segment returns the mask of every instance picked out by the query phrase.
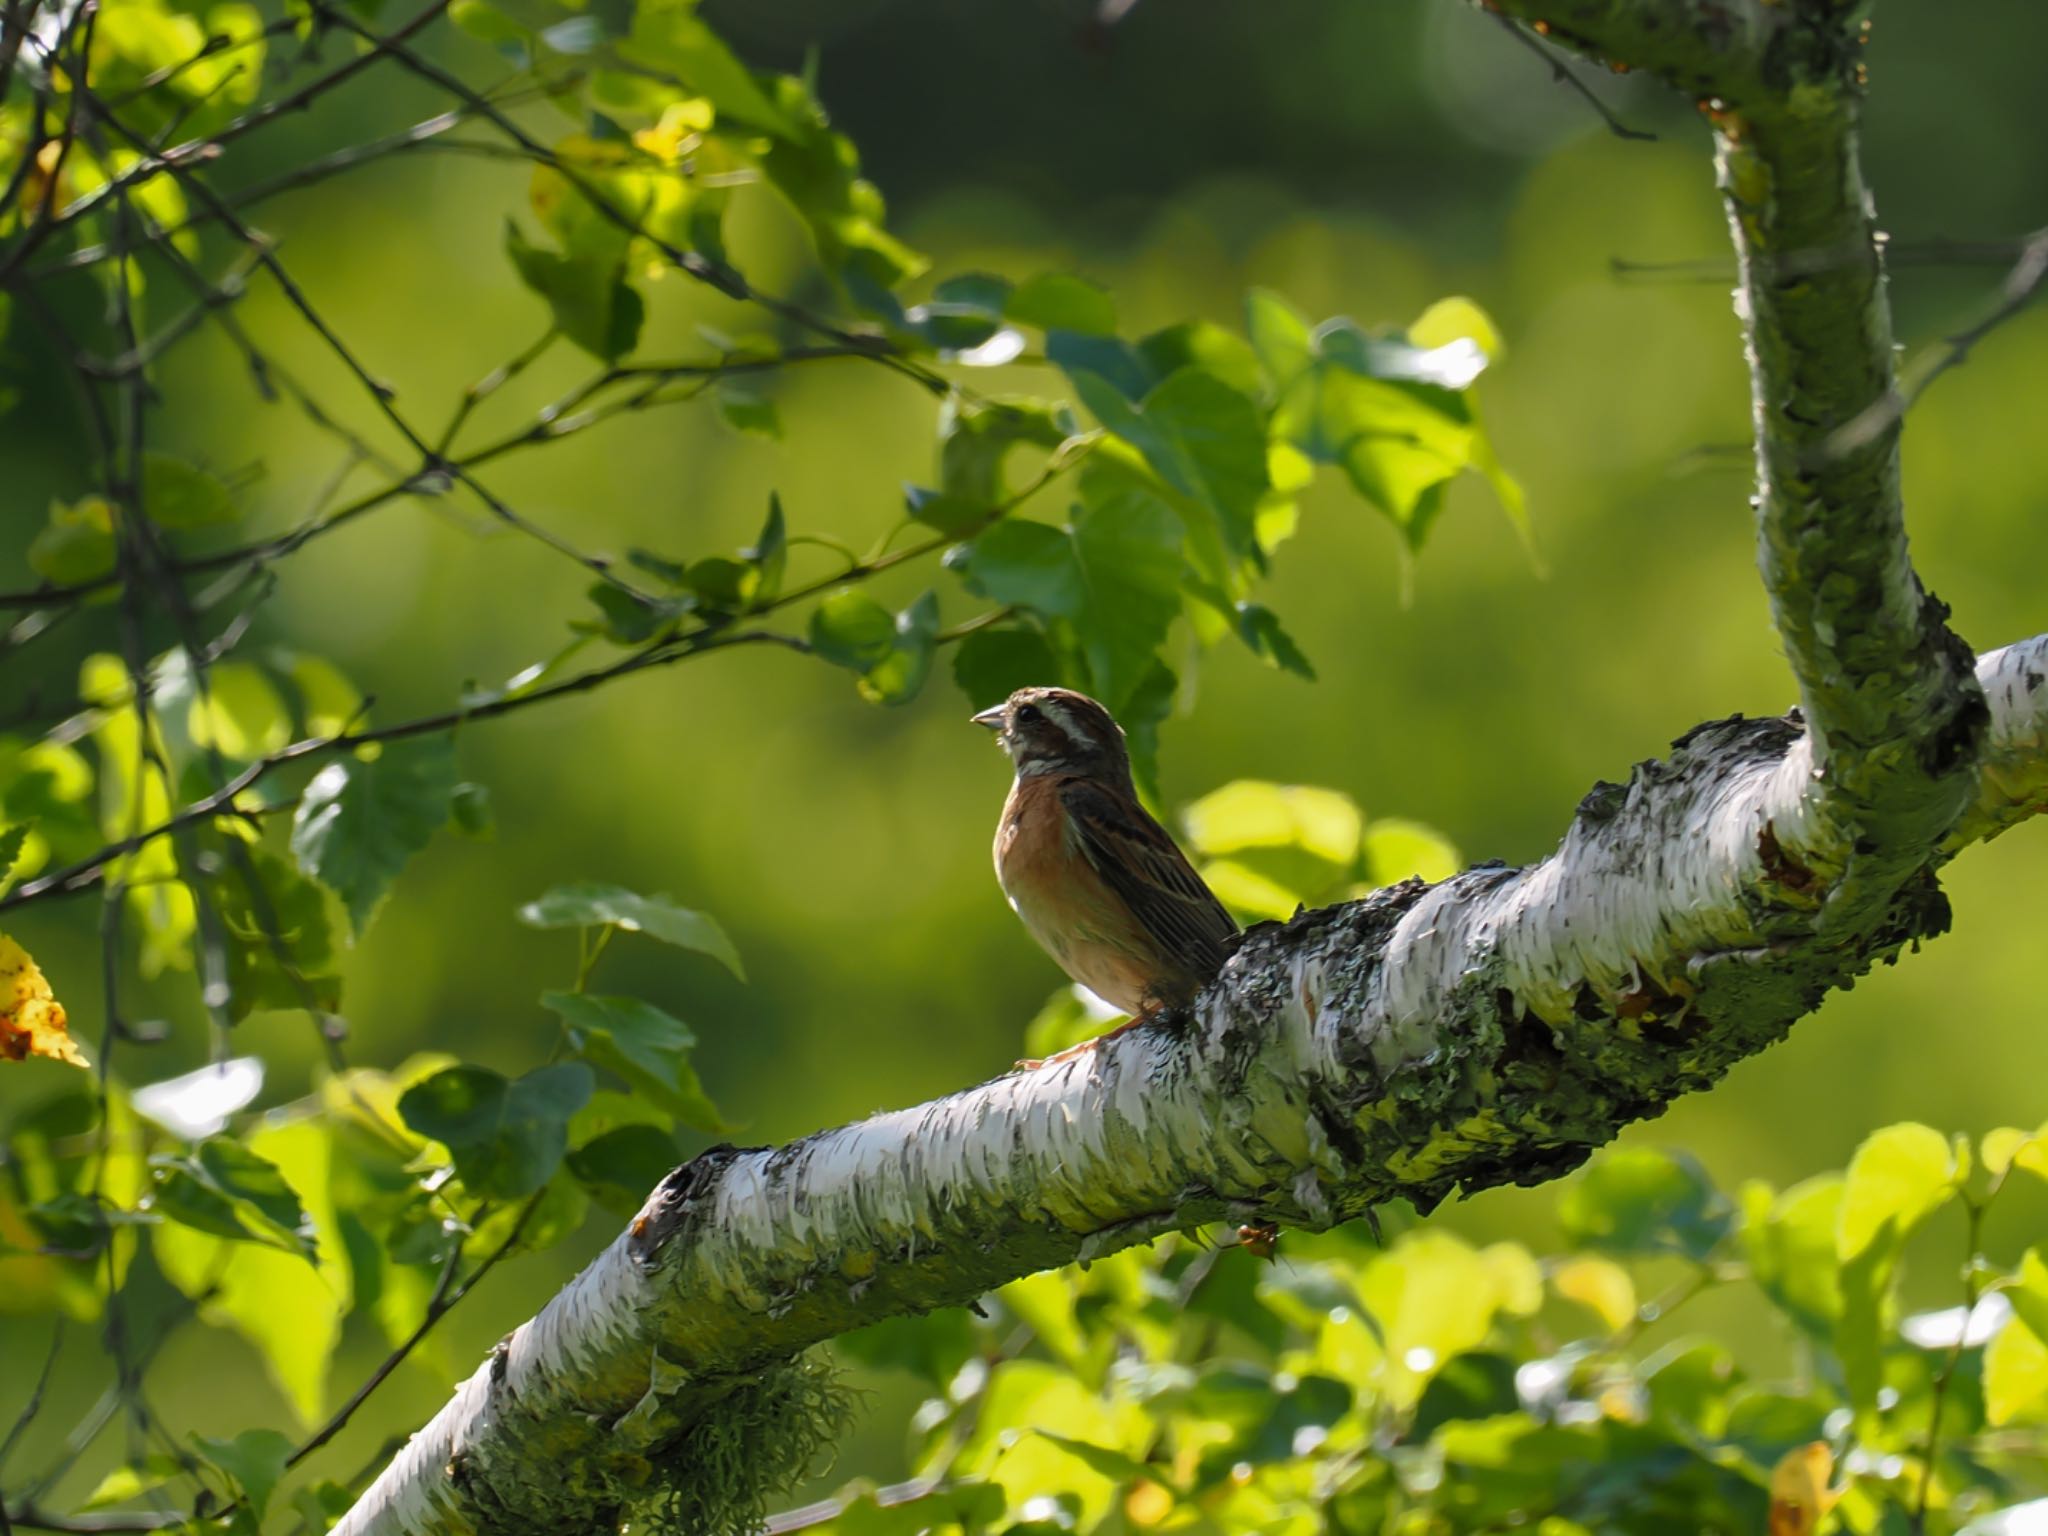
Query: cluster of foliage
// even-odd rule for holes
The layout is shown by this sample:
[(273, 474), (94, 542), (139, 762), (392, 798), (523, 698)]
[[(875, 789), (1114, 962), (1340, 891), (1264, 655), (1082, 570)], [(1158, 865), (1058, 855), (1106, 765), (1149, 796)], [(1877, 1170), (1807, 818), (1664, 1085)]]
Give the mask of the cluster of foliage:
[[(1559, 1190), (1560, 1249), (1543, 1257), (1512, 1241), (1478, 1247), (1446, 1231), (1390, 1218), (1384, 1246), (1359, 1229), (1286, 1235), (1263, 1263), (1249, 1245), (1184, 1238), (1003, 1287), (985, 1310), (888, 1321), (839, 1341), (856, 1360), (921, 1380), (931, 1393), (910, 1427), (911, 1482), (846, 1489), (829, 1528), (851, 1536), (901, 1532), (1372, 1531), (1428, 1536), (1527, 1529), (1549, 1536), (1684, 1532), (1803, 1536), (1818, 1530), (2018, 1536), (2048, 1516), (2048, 1262), (2038, 1247), (1994, 1261), (1979, 1249), (1985, 1211), (2014, 1177), (2048, 1178), (2048, 1132), (1992, 1131), (1979, 1145), (1907, 1123), (1874, 1132), (1846, 1168), (1778, 1191), (1758, 1181), (1724, 1195), (1690, 1159), (1648, 1147), (1606, 1154)], [(1907, 1240), (1950, 1205), (1967, 1213), (1956, 1307), (1901, 1317), (1896, 1296)], [(1776, 1335), (1737, 1347), (1684, 1329), (1702, 1300), (1720, 1292), (1776, 1317)], [(1915, 1260), (1955, 1261), (1946, 1231), (1915, 1245)]]

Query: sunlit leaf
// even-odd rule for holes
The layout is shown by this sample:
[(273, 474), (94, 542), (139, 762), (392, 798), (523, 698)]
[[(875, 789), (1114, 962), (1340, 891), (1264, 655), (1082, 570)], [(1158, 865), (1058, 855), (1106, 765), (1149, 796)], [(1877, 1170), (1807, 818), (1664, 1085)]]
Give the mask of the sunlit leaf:
[(1636, 1292), (1627, 1271), (1612, 1261), (1590, 1256), (1565, 1260), (1552, 1269), (1549, 1281), (1557, 1294), (1591, 1309), (1610, 1333), (1627, 1326), (1636, 1316)]
[(558, 886), (519, 908), (518, 918), (527, 925), (541, 928), (614, 926), (629, 932), (641, 932), (664, 943), (712, 956), (736, 976), (744, 979), (744, 970), (735, 947), (715, 919), (704, 913), (682, 907), (662, 893), (647, 897), (612, 884), (580, 882)]
[(689, 1059), (697, 1038), (687, 1025), (641, 999), (552, 991), (543, 993), (540, 1001), (568, 1025), (572, 1048), (588, 1062), (619, 1074), (686, 1124), (712, 1135), (732, 1130), (707, 1096)]
[(1463, 863), (1459, 850), (1436, 829), (1400, 817), (1374, 820), (1367, 827), (1361, 843), (1361, 861), (1365, 880), (1373, 886), (1384, 886), (1413, 876), (1432, 882), (1447, 879), (1461, 870)]
[(1060, 667), (1044, 637), (1038, 631), (1016, 627), (998, 626), (972, 632), (953, 647), (952, 666), (954, 679), (976, 710), (998, 704), (1019, 688), (1045, 685), (1060, 676)]
[(193, 686), (187, 726), (195, 746), (216, 748), (223, 756), (239, 761), (249, 761), (276, 751), (291, 739), (291, 718), (282, 696), (262, 668), (247, 662), (225, 661), (208, 668), (203, 686)]
[(16, 941), (0, 933), (0, 1061), (20, 1061), (33, 1056), (84, 1067), (89, 1063), (68, 1033), (66, 1012), (38, 965)]
[(1261, 780), (1240, 780), (1231, 782), (1190, 804), (1182, 814), (1192, 850), (1210, 856), (1233, 854), (1256, 848), (1299, 848), (1337, 867), (1347, 867), (1356, 856), (1364, 822), (1356, 803), (1340, 792), (1314, 787), (1284, 785)]
[(163, 1217), (230, 1240), (268, 1243), (312, 1260), (317, 1257), (312, 1220), (280, 1169), (237, 1140), (217, 1136), (204, 1141), (190, 1155), (160, 1154), (150, 1160), (155, 1183), (149, 1207)]
[(273, 1166), (301, 1202), (312, 1231), (323, 1236), (317, 1265), (298, 1255), (261, 1243), (237, 1242), (171, 1223), (152, 1229), (151, 1244), (167, 1276), (185, 1295), (206, 1298), (202, 1315), (238, 1330), (256, 1347), (301, 1423), (313, 1423), (321, 1412), (342, 1323), (352, 1296), (351, 1272), (342, 1244), (323, 1237), (337, 1230), (332, 1183), (334, 1132), (326, 1121), (310, 1117), (262, 1127), (247, 1138), (246, 1150)]
[(263, 1009), (335, 1010), (340, 1000), (339, 954), (325, 891), (283, 859), (263, 849), (251, 849), (231, 860), (215, 882), (214, 902), (227, 936), (230, 1015), (238, 1019)]
[(622, 1216), (631, 1216), (641, 1208), (652, 1189), (681, 1161), (674, 1137), (654, 1125), (636, 1124), (615, 1127), (567, 1153), (567, 1166), (604, 1208)]
[(1957, 1172), (1948, 1140), (1929, 1127), (1909, 1122), (1878, 1129), (1860, 1144), (1848, 1167), (1837, 1229), (1837, 1254), (1844, 1262), (1857, 1256), (1890, 1224), (1901, 1237), (1955, 1194)]
[(154, 452), (143, 455), (142, 496), (144, 510), (153, 521), (168, 529), (185, 530), (235, 522), (239, 514), (225, 484), (202, 469), (171, 456)]
[(1840, 1495), (1829, 1486), (1833, 1468), (1833, 1455), (1825, 1442), (1815, 1441), (1786, 1452), (1772, 1469), (1770, 1482), (1769, 1536), (1811, 1536)]
[(627, 282), (624, 252), (588, 255), (565, 254), (532, 245), (509, 220), (505, 232), (505, 250), (526, 286), (545, 300), (563, 336), (604, 362), (615, 361), (635, 348), (644, 318), (644, 304), (638, 292)]
[(450, 819), (457, 774), (452, 737), (439, 735), (386, 745), (374, 758), (345, 757), (324, 767), (307, 786), (293, 820), (289, 846), (301, 869), (340, 895), (357, 935), (363, 932), (399, 871)]
[(46, 581), (59, 585), (70, 585), (93, 581), (109, 573), (115, 565), (114, 508), (104, 498), (90, 495), (74, 503), (51, 502), (46, 526), (30, 541), (26, 553), (29, 566)]
[(1582, 1175), (1566, 1186), (1558, 1201), (1559, 1217), (1566, 1234), (1576, 1245), (1627, 1254), (1670, 1252), (1703, 1259), (1719, 1245), (1731, 1226), (1728, 1208), (1696, 1162), (1686, 1155), (1652, 1147), (1611, 1150), (1593, 1161)]
[(266, 1514), (270, 1498), (282, 1477), (295, 1445), (290, 1438), (273, 1429), (258, 1428), (243, 1431), (230, 1440), (198, 1435), (193, 1437), (205, 1458), (229, 1476), (246, 1497), (259, 1522)]
[(1986, 1347), (1983, 1365), (1985, 1418), (1995, 1428), (2020, 1420), (2039, 1421), (2048, 1417), (2048, 1343), (2016, 1315)]
[(163, 1453), (146, 1456), (139, 1464), (118, 1467), (107, 1473), (93, 1488), (79, 1508), (83, 1511), (93, 1511), (131, 1502), (141, 1495), (182, 1475), (186, 1469), (179, 1459)]
[(1002, 301), (1002, 312), (1008, 319), (1047, 330), (1057, 329), (1092, 335), (1113, 335), (1116, 328), (1115, 302), (1105, 290), (1083, 279), (1065, 273), (1047, 272), (1022, 282)]
[(409, 1128), (448, 1147), (465, 1187), (481, 1197), (509, 1200), (523, 1198), (542, 1187), (562, 1163), (566, 1152), (568, 1119), (589, 1099), (594, 1084), (590, 1069), (578, 1061), (545, 1067), (511, 1082), (496, 1072), (473, 1066), (450, 1067), (414, 1085), (399, 1099), (398, 1110)]

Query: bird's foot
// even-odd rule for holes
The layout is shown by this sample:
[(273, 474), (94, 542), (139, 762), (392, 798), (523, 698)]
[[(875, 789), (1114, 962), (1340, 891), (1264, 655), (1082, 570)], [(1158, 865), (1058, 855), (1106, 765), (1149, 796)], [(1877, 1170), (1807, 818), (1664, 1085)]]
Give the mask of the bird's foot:
[(1151, 1022), (1159, 1011), (1154, 1007), (1101, 1034), (1079, 1042), (1045, 1058), (1029, 1058), (1017, 1060), (1012, 1070), (1026, 1072), (1076, 1059), (1099, 1048), (1106, 1042), (1140, 1025)]

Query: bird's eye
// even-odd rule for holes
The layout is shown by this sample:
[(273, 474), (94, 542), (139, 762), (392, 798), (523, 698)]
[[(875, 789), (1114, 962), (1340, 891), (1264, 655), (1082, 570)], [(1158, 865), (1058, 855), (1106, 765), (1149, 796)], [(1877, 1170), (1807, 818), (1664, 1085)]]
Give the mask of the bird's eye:
[(1036, 723), (1042, 719), (1042, 713), (1037, 706), (1030, 704), (1025, 704), (1018, 709), (1015, 718), (1019, 724), (1031, 724)]

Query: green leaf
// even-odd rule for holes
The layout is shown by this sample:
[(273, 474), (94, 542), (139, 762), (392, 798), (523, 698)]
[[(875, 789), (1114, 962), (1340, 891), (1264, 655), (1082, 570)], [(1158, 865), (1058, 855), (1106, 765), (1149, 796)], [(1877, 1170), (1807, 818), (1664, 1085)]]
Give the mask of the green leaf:
[(292, 1440), (274, 1429), (260, 1428), (242, 1431), (232, 1441), (197, 1435), (192, 1437), (204, 1456), (229, 1477), (247, 1497), (257, 1520), (261, 1521), (294, 1448)]
[(630, 41), (619, 50), (626, 57), (679, 77), (691, 90), (710, 100), (720, 118), (728, 118), (786, 138), (799, 136), (801, 126), (777, 103), (766, 86), (731, 52), (710, 26), (696, 16), (693, 0), (645, 0), (634, 7)]
[[(151, 1246), (168, 1279), (189, 1297), (204, 1298), (202, 1317), (237, 1330), (257, 1348), (301, 1424), (318, 1419), (353, 1287), (350, 1265), (341, 1242), (323, 1242), (317, 1265), (268, 1245), (234, 1241), (169, 1223), (152, 1229)], [(333, 1198), (335, 1130), (326, 1119), (306, 1118), (260, 1128), (247, 1139), (248, 1151), (274, 1165), (304, 1206), (315, 1232), (338, 1232)]]
[(566, 255), (530, 244), (508, 219), (505, 236), (505, 250), (526, 286), (546, 301), (563, 336), (604, 362), (612, 362), (632, 351), (637, 344), (645, 309), (639, 293), (626, 282), (623, 252)]
[(1259, 849), (1298, 848), (1335, 869), (1348, 868), (1356, 857), (1364, 818), (1355, 803), (1341, 792), (1316, 787), (1283, 785), (1261, 780), (1237, 780), (1223, 786), (1189, 805), (1183, 815), (1191, 849), (1205, 856), (1231, 855)]
[(1246, 295), (1247, 329), (1252, 347), (1276, 386), (1282, 389), (1315, 364), (1316, 356), (1309, 326), (1277, 295), (1269, 291), (1254, 289)]
[(340, 999), (339, 957), (325, 891), (285, 860), (265, 850), (251, 849), (225, 861), (228, 867), (215, 879), (215, 905), (228, 941), (229, 1011), (236, 1021), (264, 1009), (307, 1009), (332, 1012)]
[(1207, 369), (1182, 367), (1152, 390), (1136, 408), (1088, 373), (1074, 376), (1083, 401), (1107, 429), (1136, 448), (1159, 479), (1211, 512), (1225, 549), (1239, 558), (1252, 549), (1255, 514), (1269, 487), (1266, 428), (1254, 403)]
[(182, 1475), (185, 1469), (179, 1459), (163, 1452), (146, 1456), (140, 1464), (115, 1468), (107, 1473), (87, 1496), (79, 1509), (89, 1512), (131, 1502), (141, 1495)]
[(1197, 368), (1211, 373), (1235, 391), (1257, 402), (1267, 394), (1267, 379), (1257, 352), (1241, 337), (1213, 323), (1197, 321), (1168, 327), (1142, 338), (1137, 345), (1138, 356), (1155, 379), (1163, 379), (1185, 368)]
[(779, 411), (774, 400), (738, 385), (721, 384), (714, 396), (719, 417), (726, 425), (742, 435), (751, 435), (778, 441), (783, 434)]
[(1074, 623), (1096, 695), (1113, 713), (1120, 712), (1146, 678), (1180, 605), (1182, 525), (1166, 502), (1134, 486), (1081, 510), (1068, 530), (1014, 518), (996, 524), (972, 543), (967, 562), (967, 575), (974, 588), (995, 601)]
[(707, 914), (680, 906), (664, 894), (644, 896), (611, 884), (580, 882), (555, 887), (518, 910), (519, 919), (531, 927), (548, 928), (613, 925), (629, 932), (642, 932), (662, 942), (711, 956), (742, 980), (745, 974), (738, 953), (720, 925)]
[(1956, 1193), (1956, 1171), (1950, 1143), (1938, 1132), (1924, 1125), (1908, 1122), (1885, 1127), (1871, 1134), (1858, 1148), (1848, 1167), (1837, 1229), (1837, 1255), (1845, 1262), (1859, 1254), (1890, 1224), (1900, 1239)]
[(916, 697), (928, 675), (936, 646), (938, 611), (936, 595), (929, 590), (894, 617), (892, 641), (888, 654), (862, 676), (857, 686), (863, 698), (884, 705), (901, 705)]
[(1150, 1470), (1143, 1461), (1115, 1448), (1099, 1445), (1040, 1426), (1035, 1431), (1038, 1435), (1082, 1461), (1099, 1474), (1122, 1483), (1131, 1483), (1150, 1475)]
[(184, 530), (233, 523), (239, 515), (227, 488), (220, 480), (195, 466), (165, 454), (151, 452), (144, 455), (141, 489), (144, 510), (153, 521), (170, 530)]
[(488, 786), (477, 782), (462, 782), (455, 786), (450, 799), (451, 818), (454, 828), (466, 838), (487, 839), (495, 833), (495, 822), (491, 793)]
[(216, 664), (206, 672), (203, 687), (194, 679), (187, 717), (189, 734), (195, 746), (215, 749), (227, 758), (247, 762), (276, 751), (292, 739), (291, 715), (279, 690), (262, 668), (248, 662), (228, 661)]
[(26, 557), (31, 568), (46, 581), (59, 585), (72, 585), (92, 581), (108, 574), (114, 568), (116, 551), (113, 529), (114, 508), (104, 497), (86, 496), (75, 503), (51, 502), (46, 526), (29, 543)]
[(788, 541), (786, 523), (779, 495), (771, 492), (767, 517), (756, 543), (742, 553), (755, 570), (756, 580), (751, 595), (753, 604), (757, 606), (772, 602), (780, 595), (786, 570)]
[(2015, 1316), (2039, 1338), (2048, 1340), (2048, 1267), (2039, 1248), (2029, 1248), (2022, 1255), (2020, 1266), (2013, 1283), (2004, 1290)]
[(308, 785), (293, 820), (289, 847), (301, 868), (341, 896), (356, 934), (362, 934), (399, 871), (450, 820), (457, 781), (453, 740), (445, 735), (387, 745), (375, 759), (346, 758), (327, 765)]
[[(275, 1198), (279, 1192), (291, 1208), (286, 1221), (279, 1224), (253, 1203), (238, 1199), (198, 1157), (159, 1153), (149, 1160), (153, 1183), (148, 1210), (160, 1217), (231, 1241), (267, 1243), (310, 1259), (316, 1257), (312, 1234), (295, 1195), (271, 1166), (264, 1164), (267, 1174), (258, 1184)], [(253, 1154), (240, 1152), (242, 1159), (253, 1158)], [(246, 1166), (239, 1170), (246, 1177), (250, 1171)]]
[(1317, 677), (1314, 668), (1271, 610), (1258, 603), (1238, 602), (1233, 609), (1234, 629), (1244, 644), (1269, 665), (1288, 671), (1311, 681)]
[(1675, 1253), (1702, 1260), (1717, 1248), (1732, 1224), (1728, 1207), (1696, 1162), (1684, 1154), (1649, 1147), (1610, 1151), (1594, 1161), (1560, 1196), (1557, 1210), (1566, 1235), (1573, 1245), (1626, 1254)]
[(1044, 348), (1047, 360), (1059, 367), (1080, 390), (1087, 379), (1108, 387), (1109, 394), (1124, 402), (1137, 402), (1160, 381), (1160, 376), (1134, 346), (1118, 337), (1090, 335), (1061, 329), (1048, 332)]
[(940, 492), (985, 511), (1004, 503), (1010, 494), (1003, 468), (1011, 451), (1024, 444), (1054, 450), (1074, 432), (1073, 424), (1043, 402), (1010, 400), (966, 401), (950, 395), (940, 412)]
[(321, 657), (303, 653), (292, 653), (279, 662), (299, 698), (301, 718), (307, 734), (314, 736), (338, 735), (358, 721), (364, 709), (360, 692), (334, 664)]
[(1489, 362), (1498, 360), (1505, 349), (1497, 327), (1483, 308), (1468, 297), (1450, 296), (1432, 303), (1406, 330), (1410, 344), (1426, 349), (1442, 348), (1460, 339), (1470, 339)]
[(31, 828), (28, 822), (20, 822), (0, 829), (0, 884), (5, 882), (19, 859)]
[(1002, 313), (1007, 319), (1047, 330), (1062, 330), (1089, 335), (1113, 336), (1116, 329), (1115, 303), (1107, 292), (1093, 283), (1064, 273), (1048, 272), (1032, 278), (1015, 288), (1002, 303)]
[(409, 1129), (447, 1145), (464, 1185), (479, 1197), (508, 1200), (523, 1198), (544, 1186), (565, 1158), (568, 1120), (590, 1096), (594, 1085), (590, 1067), (577, 1061), (541, 1068), (513, 1082), (486, 1068), (465, 1065), (444, 1069), (408, 1089), (397, 1101), (400, 1114)]
[(1348, 319), (1338, 317), (1318, 327), (1313, 337), (1318, 354), (1333, 364), (1368, 378), (1430, 386), (1455, 394), (1468, 388), (1488, 364), (1486, 352), (1470, 337), (1453, 337), (1437, 347), (1424, 348), (1405, 338), (1370, 335)]
[(810, 617), (809, 641), (823, 659), (863, 674), (883, 660), (894, 646), (896, 627), (894, 616), (881, 604), (855, 588), (842, 588), (823, 599)]
[(568, 1153), (567, 1167), (599, 1203), (620, 1216), (629, 1217), (638, 1212), (655, 1186), (681, 1161), (674, 1137), (654, 1125), (635, 1124), (616, 1127)]
[(695, 599), (689, 597), (646, 599), (609, 582), (596, 582), (589, 587), (586, 594), (603, 615), (601, 625), (596, 627), (609, 639), (619, 645), (634, 646), (650, 640), (696, 607)]
[(977, 711), (1001, 702), (1018, 688), (1045, 685), (1059, 678), (1060, 669), (1044, 637), (1035, 630), (1010, 627), (993, 627), (971, 632), (953, 648), (952, 667), (954, 679)]
[(2011, 1318), (1986, 1347), (1983, 1363), (1985, 1419), (1995, 1429), (2019, 1419), (2040, 1420), (2048, 1406), (2048, 1343), (2019, 1317)]
[(1447, 879), (1461, 870), (1464, 864), (1456, 846), (1436, 830), (1421, 823), (1396, 817), (1372, 821), (1367, 827), (1360, 849), (1362, 872), (1367, 882), (1374, 886), (1388, 885), (1413, 876), (1433, 883)]
[(905, 1370), (943, 1388), (978, 1350), (977, 1330), (967, 1310), (947, 1307), (923, 1315), (894, 1317), (839, 1335), (833, 1341), (833, 1348), (871, 1370)]
[(1799, 1326), (1820, 1338), (1828, 1338), (1842, 1308), (1835, 1234), (1843, 1201), (1843, 1181), (1838, 1174), (1803, 1181), (1775, 1197), (1768, 1186), (1756, 1181), (1745, 1186), (1741, 1195), (1741, 1241), (1755, 1280), (1764, 1293)]
[(912, 519), (950, 537), (966, 536), (989, 519), (989, 508), (956, 495), (907, 484), (904, 488), (907, 513)]
[(540, 1002), (568, 1025), (572, 1047), (583, 1059), (620, 1075), (689, 1126), (713, 1135), (732, 1131), (705, 1092), (689, 1059), (697, 1040), (687, 1025), (645, 1001), (629, 997), (550, 991), (543, 994)]

